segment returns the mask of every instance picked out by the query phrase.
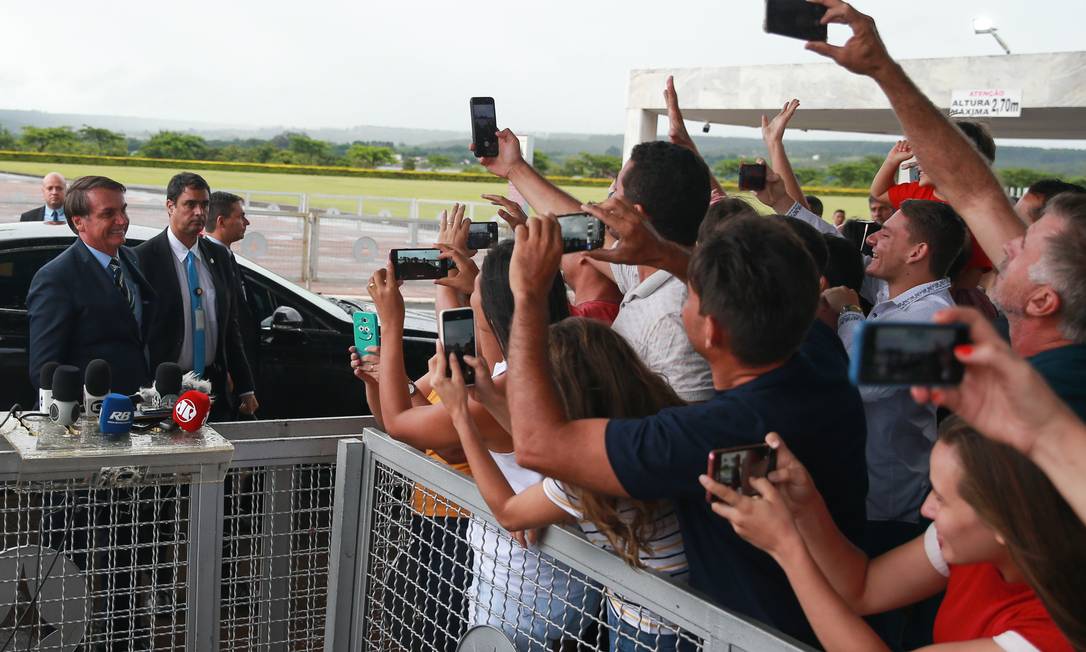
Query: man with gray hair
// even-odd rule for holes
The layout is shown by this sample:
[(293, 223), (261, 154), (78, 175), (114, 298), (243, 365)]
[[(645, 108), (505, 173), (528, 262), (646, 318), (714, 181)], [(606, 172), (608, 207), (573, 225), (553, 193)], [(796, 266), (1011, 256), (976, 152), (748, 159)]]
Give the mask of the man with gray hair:
[(64, 208), (64, 202), (66, 191), (66, 180), (60, 173), (52, 172), (43, 177), (41, 188), (44, 205), (23, 213), (20, 218), (20, 222), (45, 222), (58, 224), (66, 222), (66, 216)]

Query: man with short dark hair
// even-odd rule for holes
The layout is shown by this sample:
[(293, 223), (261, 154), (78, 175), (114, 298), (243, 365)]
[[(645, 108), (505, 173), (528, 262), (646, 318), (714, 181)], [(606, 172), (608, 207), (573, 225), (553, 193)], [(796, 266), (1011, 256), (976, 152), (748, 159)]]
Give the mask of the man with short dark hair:
[(41, 187), (44, 205), (23, 213), (19, 220), (23, 222), (44, 222), (57, 224), (67, 222), (64, 206), (66, 187), (66, 182), (63, 176), (57, 172), (51, 172), (43, 177)]
[(871, 220), (881, 225), (895, 212), (889, 202), (869, 195), (868, 201), (870, 216)]
[(509, 357), (510, 386), (533, 387), (533, 392), (509, 392), (514, 448), (518, 463), (556, 479), (608, 495), (674, 501), (691, 570), (691, 584), (720, 604), (809, 642), (815, 640), (786, 579), (771, 558), (746, 544), (705, 506), (705, 493), (698, 480), (711, 450), (761, 442), (769, 431), (777, 431), (812, 471), (839, 526), (857, 538), (863, 526), (863, 499), (867, 482), (863, 452), (864, 426), (860, 397), (844, 378), (829, 378), (819, 373), (800, 349), (812, 321), (818, 298), (817, 269), (800, 241), (782, 223), (758, 217), (737, 217), (723, 223), (696, 249), (687, 269), (688, 252), (653, 233), (642, 214), (626, 201), (614, 197), (588, 209), (620, 234), (618, 248), (592, 253), (615, 259), (648, 261), (681, 277), (689, 270), (688, 294), (681, 314), (686, 334), (694, 349), (711, 364), (715, 393), (704, 403), (666, 410), (645, 419), (567, 419), (548, 370), (547, 333), (542, 297), (558, 267), (562, 249), (560, 230), (554, 218), (533, 219), (518, 228), (509, 279), (515, 302)]
[(846, 213), (843, 209), (836, 209), (833, 214), (833, 221), (834, 227), (839, 230), (843, 227), (845, 223), (847, 218)]
[(1025, 224), (1031, 224), (1037, 221), (1043, 213), (1046, 203), (1053, 197), (1061, 193), (1068, 192), (1086, 193), (1086, 188), (1080, 185), (1068, 183), (1058, 179), (1043, 179), (1032, 184), (1015, 205), (1015, 211)]
[[(869, 554), (880, 554), (921, 534), (924, 527), (920, 522), (920, 507), (931, 488), (928, 476), (928, 459), (937, 435), (936, 415), (934, 406), (915, 404), (906, 387), (861, 387), (867, 421), (867, 461), (870, 485), (867, 503), (868, 530), (865, 547)], [(939, 202), (909, 200), (869, 239), (873, 252), (865, 273), (887, 282), (888, 297), (873, 307), (865, 320), (871, 322), (931, 322), (936, 311), (954, 306), (946, 273), (965, 242), (965, 227), (950, 206)], [(850, 288), (838, 287), (825, 291), (823, 298), (830, 310), (839, 315), (836, 328), (850, 356), (858, 355), (853, 345), (860, 326), (865, 321), (857, 293)]]
[(810, 211), (821, 218), (824, 211), (824, 206), (821, 200), (817, 197), (813, 195), (805, 195), (804, 199), (806, 201)]
[(212, 418), (220, 421), (230, 417), (233, 409), (227, 374), (233, 379), (235, 392), (241, 397), (240, 412), (250, 415), (258, 408), (252, 374), (244, 349), (237, 319), (237, 306), (229, 257), (220, 247), (199, 236), (206, 224), (211, 190), (203, 178), (193, 173), (180, 173), (171, 179), (167, 188), (166, 206), (170, 223), (164, 231), (136, 248), (142, 268), (150, 283), (157, 289), (160, 301), (149, 342), (151, 363), (176, 362), (183, 368), (211, 381), (216, 400), (212, 410)]
[(135, 253), (124, 245), (129, 222), (126, 211), (125, 186), (107, 177), (87, 176), (76, 180), (66, 194), (64, 213), (78, 240), (37, 272), (32, 280), (27, 298), (29, 337), (29, 365), (32, 384), (39, 386), (41, 366), (49, 362), (74, 365), (83, 370), (92, 359), (105, 359), (111, 367), (112, 391), (133, 394), (150, 379), (145, 350), (155, 293), (142, 273)]
[[(671, 273), (649, 265), (607, 264), (596, 258), (597, 269), (615, 282), (623, 296), (613, 328), (628, 341), (649, 369), (664, 376), (679, 396), (688, 401), (703, 401), (713, 395), (712, 377), (708, 364), (696, 354), (685, 335), (680, 316), (686, 293), (686, 286)], [(692, 150), (667, 142), (657, 141), (638, 144), (620, 172), (613, 187), (613, 196), (633, 203), (663, 239), (681, 246), (690, 247), (697, 241), (699, 227), (708, 209), (711, 184), (709, 171), (703, 160)], [(507, 129), (499, 133), (499, 157), (481, 159), (482, 164), (499, 176), (509, 179), (539, 214), (581, 212), (580, 202), (546, 180), (522, 158), (517, 137)]]
[[(239, 327), (247, 359), (251, 369), (256, 369), (259, 353), (259, 325), (253, 317), (248, 301), (248, 295), (242, 270), (230, 246), (243, 239), (250, 222), (245, 213), (244, 201), (240, 196), (224, 191), (211, 192), (205, 236), (207, 240), (224, 248), (228, 258)], [(239, 395), (236, 402), (239, 406), (242, 402)], [(234, 385), (232, 377), (230, 385)]]

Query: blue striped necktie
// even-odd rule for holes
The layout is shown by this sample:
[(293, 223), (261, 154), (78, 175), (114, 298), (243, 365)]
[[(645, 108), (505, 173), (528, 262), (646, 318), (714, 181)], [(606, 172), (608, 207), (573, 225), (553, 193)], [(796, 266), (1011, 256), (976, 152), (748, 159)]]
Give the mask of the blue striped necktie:
[(134, 297), (124, 278), (124, 274), (118, 257), (111, 257), (108, 267), (113, 277), (114, 284), (125, 300), (130, 310), (134, 315), (135, 308)]
[(190, 296), (190, 318), (192, 337), (193, 371), (199, 376), (203, 377), (205, 369), (205, 337), (202, 303), (202, 290), (199, 284), (199, 278), (193, 253), (189, 251), (186, 257), (186, 265), (188, 284)]

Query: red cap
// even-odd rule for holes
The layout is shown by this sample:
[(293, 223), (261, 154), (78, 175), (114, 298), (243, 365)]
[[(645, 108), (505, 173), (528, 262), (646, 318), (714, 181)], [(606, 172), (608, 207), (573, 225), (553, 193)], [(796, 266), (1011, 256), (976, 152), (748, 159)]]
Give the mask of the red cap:
[(185, 432), (194, 432), (198, 430), (206, 423), (210, 410), (210, 400), (207, 394), (194, 390), (189, 390), (178, 398), (173, 411), (173, 419)]

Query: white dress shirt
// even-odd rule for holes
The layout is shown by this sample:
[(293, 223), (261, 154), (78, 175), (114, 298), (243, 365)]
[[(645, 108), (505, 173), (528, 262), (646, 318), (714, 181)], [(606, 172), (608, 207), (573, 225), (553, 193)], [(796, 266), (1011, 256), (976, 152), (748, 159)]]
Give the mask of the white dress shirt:
[(199, 239), (190, 250), (174, 236), (171, 229), (167, 228), (167, 236), (173, 256), (173, 260), (181, 295), (184, 323), (184, 338), (177, 363), (185, 370), (193, 370), (193, 325), (190, 318), (191, 310), (191, 299), (186, 262), (187, 255), (191, 251), (194, 257), (200, 286), (202, 290), (202, 305), (205, 315), (204, 323), (205, 361), (205, 367), (213, 365), (216, 358), (218, 339), (218, 328), (216, 310), (216, 290), (210, 271), (202, 257), (199, 247)]

